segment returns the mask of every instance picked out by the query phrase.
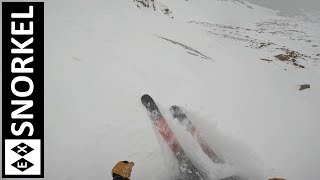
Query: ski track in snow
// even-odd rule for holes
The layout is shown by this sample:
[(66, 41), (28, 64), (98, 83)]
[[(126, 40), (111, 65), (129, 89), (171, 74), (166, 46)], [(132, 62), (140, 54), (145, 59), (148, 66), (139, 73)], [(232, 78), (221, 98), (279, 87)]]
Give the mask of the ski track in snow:
[(200, 56), (201, 58), (206, 59), (212, 60), (211, 58), (194, 49), (186, 45), (176, 41), (163, 37), (159, 36), (156, 37), (158, 37), (165, 40), (177, 45), (178, 45), (192, 52), (186, 52), (188, 53), (196, 56)]
[[(131, 180), (151, 179), (156, 180), (170, 180), (174, 178), (176, 170), (174, 159), (155, 132), (144, 108), (140, 102), (141, 95), (148, 93), (154, 98), (174, 132), (189, 155), (210, 180), (214, 180), (236, 174), (251, 180), (262, 180), (274, 177), (281, 177), (292, 180), (315, 179), (320, 176), (318, 165), (320, 158), (320, 146), (317, 140), (320, 114), (320, 76), (319, 69), (320, 47), (319, 22), (277, 16), (275, 11), (241, 1), (214, 1), (210, 0), (190, 1), (159, 0), (163, 11), (167, 6), (172, 14), (168, 16), (151, 8), (138, 8), (133, 0), (97, 0), (93, 1), (77, 0), (47, 0), (45, 4), (45, 163), (45, 179), (81, 180), (92, 179), (111, 179), (111, 169), (115, 163), (121, 160), (135, 161)], [(208, 142), (227, 163), (223, 165), (213, 164), (202, 152), (192, 139), (169, 114), (168, 110), (173, 103), (184, 107), (190, 118), (201, 131)], [(290, 61), (279, 61), (274, 56), (286, 52), (285, 48), (303, 54), (296, 60), (306, 68), (298, 68)], [(299, 85), (309, 83), (311, 88), (299, 92)], [(214, 59), (207, 61), (202, 58)], [(267, 59), (272, 61), (261, 61)]]

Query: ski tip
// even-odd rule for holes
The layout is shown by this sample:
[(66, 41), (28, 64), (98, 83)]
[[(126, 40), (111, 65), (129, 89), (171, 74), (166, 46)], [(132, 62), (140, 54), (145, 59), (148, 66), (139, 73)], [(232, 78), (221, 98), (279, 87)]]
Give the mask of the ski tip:
[(173, 105), (173, 107), (172, 105), (170, 109), (173, 110), (179, 110), (181, 108), (179, 106), (175, 105)]
[(171, 105), (170, 112), (173, 114), (178, 114), (176, 113), (180, 114), (181, 112), (181, 110), (179, 106), (175, 105), (173, 105), (172, 107)]
[(150, 95), (146, 94), (145, 94), (141, 97), (141, 101), (145, 106), (148, 102), (152, 102), (153, 101)]
[(146, 94), (144, 94), (141, 98), (141, 100), (146, 99), (152, 99), (150, 95)]

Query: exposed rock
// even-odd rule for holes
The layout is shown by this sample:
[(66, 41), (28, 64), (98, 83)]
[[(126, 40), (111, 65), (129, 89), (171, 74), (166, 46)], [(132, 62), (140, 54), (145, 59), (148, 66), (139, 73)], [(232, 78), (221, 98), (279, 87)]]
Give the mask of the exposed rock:
[(270, 62), (273, 61), (268, 59), (262, 58), (260, 58), (261, 60)]
[[(257, 23), (257, 28), (253, 28), (251, 29), (238, 26), (220, 24), (216, 24), (208, 22), (200, 21), (189, 21), (189, 23), (196, 24), (205, 28), (204, 30), (210, 35), (216, 36), (233, 40), (243, 42), (244, 46), (249, 48), (258, 49), (263, 49), (263, 51), (270, 52), (272, 57), (262, 57), (259, 59), (268, 62), (281, 63), (285, 63), (289, 66), (300, 68), (304, 68), (309, 66), (310, 62), (316, 63), (320, 63), (320, 53), (308, 54), (304, 54), (313, 51), (306, 51), (295, 49), (291, 49), (282, 43), (278, 44), (269, 40), (267, 41), (258, 33), (266, 34), (270, 34), (283, 38), (283, 37), (291, 40), (295, 40), (298, 44), (300, 40), (301, 41), (308, 40), (311, 36), (304, 32), (296, 30), (298, 26), (293, 22), (289, 22), (286, 20), (281, 20), (275, 19), (259, 23)], [(316, 43), (320, 45), (318, 41), (309, 45), (308, 48), (312, 48), (314, 50), (311, 46)], [(274, 54), (275, 51), (278, 54)], [(300, 65), (301, 62), (304, 65)]]
[(155, 11), (160, 12), (172, 18), (173, 18), (172, 12), (168, 7), (161, 3), (155, 0), (134, 0), (134, 2), (136, 2), (137, 7), (142, 8), (140, 7), (151, 8)]
[(283, 54), (279, 54), (279, 55), (274, 56), (281, 61), (287, 61), (291, 58), (289, 57), (291, 56)]
[(270, 43), (267, 43), (263, 42), (259, 44), (261, 45), (257, 48), (261, 48), (266, 47), (272, 44), (273, 43), (268, 42)]
[(300, 91), (306, 89), (311, 88), (310, 84), (303, 84), (301, 85), (300, 86), (300, 90), (299, 88)]
[(139, 4), (143, 6), (148, 8), (152, 6), (154, 7), (154, 0), (134, 0), (134, 2), (137, 2), (138, 6), (139, 7), (140, 7)]

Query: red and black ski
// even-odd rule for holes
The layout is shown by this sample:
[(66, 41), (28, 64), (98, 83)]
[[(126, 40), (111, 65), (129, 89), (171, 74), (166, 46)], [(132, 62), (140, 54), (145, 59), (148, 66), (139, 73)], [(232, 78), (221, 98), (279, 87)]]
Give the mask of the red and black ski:
[[(175, 119), (177, 119), (182, 126), (193, 136), (201, 147), (201, 148), (206, 155), (215, 163), (224, 163), (224, 161), (216, 155), (212, 149), (206, 142), (203, 137), (202, 137), (197, 129), (191, 122), (186, 115), (181, 109), (179, 106), (178, 106), (175, 105), (170, 108), (170, 111)], [(221, 179), (222, 180), (241, 180), (241, 178), (237, 176), (232, 176)]]
[(172, 131), (169, 127), (166, 121), (162, 115), (156, 104), (152, 98), (148, 95), (146, 94), (141, 97), (142, 104), (146, 107), (150, 118), (153, 121), (154, 125), (163, 138), (166, 142), (171, 150), (173, 152), (179, 163), (180, 175), (177, 180), (205, 180), (203, 176), (196, 168), (188, 157), (178, 141), (175, 137)]
[(177, 119), (182, 126), (193, 136), (201, 147), (201, 148), (203, 151), (213, 162), (218, 163), (223, 163), (223, 160), (219, 158), (213, 150), (207, 143), (204, 139), (200, 134), (198, 130), (191, 122), (186, 115), (181, 109), (179, 106), (178, 106), (175, 105), (170, 108), (170, 111), (175, 119)]

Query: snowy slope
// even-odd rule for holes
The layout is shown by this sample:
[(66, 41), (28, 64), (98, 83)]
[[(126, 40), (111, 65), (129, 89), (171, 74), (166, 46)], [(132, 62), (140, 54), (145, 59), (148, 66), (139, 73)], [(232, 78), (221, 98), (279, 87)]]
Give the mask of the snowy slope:
[[(135, 162), (131, 180), (151, 179), (156, 180), (171, 179), (171, 171), (168, 167), (168, 152), (160, 144), (145, 110), (140, 102), (140, 98), (145, 92), (154, 97), (174, 131), (188, 152), (207, 175), (208, 179), (213, 180), (232, 175), (238, 174), (247, 179), (261, 180), (277, 176), (292, 180), (315, 179), (320, 176), (318, 165), (320, 158), (320, 146), (317, 141), (320, 113), (320, 83), (319, 58), (320, 33), (319, 22), (308, 22), (301, 19), (292, 19), (288, 17), (278, 17), (274, 11), (241, 1), (222, 1), (208, 0), (190, 1), (178, 0), (173, 1), (165, 0), (156, 2), (171, 9), (173, 18), (151, 8), (137, 7), (137, 3), (130, 0), (97, 0), (93, 1), (77, 0), (53, 0), (45, 2), (45, 157), (45, 179), (81, 180), (90, 179), (111, 179), (110, 170), (118, 160), (129, 160)], [(168, 110), (172, 104), (182, 105), (208, 142), (227, 161), (226, 165), (216, 165), (209, 162), (196, 145), (171, 117)], [(290, 54), (292, 51), (298, 56), (282, 62), (273, 56), (281, 54)], [(299, 84), (311, 84), (310, 88), (299, 92)], [(301, 69), (293, 63), (305, 66)]]

